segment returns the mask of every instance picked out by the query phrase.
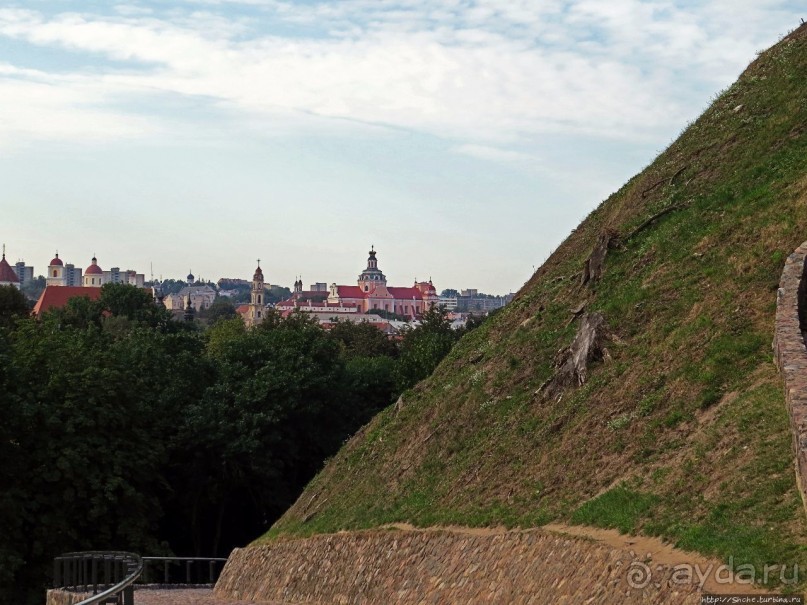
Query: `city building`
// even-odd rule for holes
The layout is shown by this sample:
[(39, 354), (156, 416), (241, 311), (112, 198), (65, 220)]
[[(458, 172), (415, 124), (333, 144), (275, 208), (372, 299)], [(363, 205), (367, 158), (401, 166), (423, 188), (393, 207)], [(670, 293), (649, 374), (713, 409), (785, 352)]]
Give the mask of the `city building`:
[(18, 261), (12, 268), (17, 276), (19, 283), (19, 287), (21, 288), (34, 280), (34, 269), (32, 266), (28, 266), (22, 261)]
[(72, 286), (81, 287), (83, 283), (82, 269), (77, 267), (71, 263), (64, 265), (64, 281), (66, 286)]
[(145, 284), (145, 275), (130, 269), (123, 271), (118, 267), (114, 267), (107, 271), (103, 271), (103, 283), (119, 283), (132, 285), (143, 288)]
[(458, 296), (440, 296), (438, 299), (438, 304), (444, 308), (449, 311), (453, 311), (457, 310), (458, 306)]
[(163, 303), (168, 311), (180, 311), (184, 312), (187, 307), (189, 301), (194, 310), (198, 312), (211, 306), (216, 299), (216, 290), (207, 284), (197, 283), (192, 273), (188, 273), (187, 281), (188, 285), (175, 294), (168, 294), (163, 299)]
[(94, 256), (90, 266), (84, 271), (84, 276), (81, 269), (76, 267), (72, 264), (64, 264), (57, 253), (48, 266), (46, 282), (47, 286), (72, 286), (99, 287), (107, 283), (118, 283), (127, 284), (142, 288), (145, 286), (145, 275), (130, 269), (123, 271), (118, 267), (105, 271), (99, 266)]

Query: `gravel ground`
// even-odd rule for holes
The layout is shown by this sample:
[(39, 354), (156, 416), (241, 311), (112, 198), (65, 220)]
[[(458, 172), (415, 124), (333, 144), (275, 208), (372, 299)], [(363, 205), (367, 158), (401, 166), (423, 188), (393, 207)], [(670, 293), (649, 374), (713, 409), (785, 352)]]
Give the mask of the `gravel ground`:
[(213, 595), (211, 588), (197, 588), (195, 589), (139, 589), (135, 591), (135, 605), (142, 605), (285, 605), (277, 602), (236, 601), (216, 599)]

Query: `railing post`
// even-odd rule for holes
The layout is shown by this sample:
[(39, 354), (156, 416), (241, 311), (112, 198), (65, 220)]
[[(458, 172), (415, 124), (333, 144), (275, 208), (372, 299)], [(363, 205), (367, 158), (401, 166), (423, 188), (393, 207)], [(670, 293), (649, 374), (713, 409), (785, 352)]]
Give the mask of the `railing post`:
[(188, 560), (187, 562), (186, 560), (186, 583), (189, 584), (191, 583), (191, 570), (192, 560)]
[(108, 555), (104, 555), (104, 581), (105, 587), (112, 584), (112, 580), (111, 573), (112, 575), (111, 566), (111, 560)]
[(209, 580), (211, 584), (214, 583), (215, 563), (216, 562), (212, 560), (210, 561), (209, 562)]
[(97, 555), (93, 554), (91, 560), (91, 581), (93, 589), (93, 595), (98, 594), (98, 560)]
[(134, 590), (132, 586), (129, 586), (122, 591), (123, 601), (122, 605), (134, 605)]
[(164, 583), (167, 584), (169, 583), (169, 562), (167, 559), (164, 563)]

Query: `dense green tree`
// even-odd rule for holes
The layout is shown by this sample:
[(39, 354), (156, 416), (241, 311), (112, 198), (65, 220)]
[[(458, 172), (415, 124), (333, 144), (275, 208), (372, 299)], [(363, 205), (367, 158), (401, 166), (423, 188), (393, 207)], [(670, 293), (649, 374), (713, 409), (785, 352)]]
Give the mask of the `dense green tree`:
[(26, 563), (18, 585), (38, 585), (50, 559), (61, 551), (94, 548), (126, 547), (145, 551), (159, 550), (155, 529), (161, 513), (160, 497), (166, 492), (160, 470), (168, 455), (169, 434), (176, 422), (178, 410), (185, 406), (185, 393), (178, 389), (160, 389), (165, 382), (176, 382), (189, 371), (187, 360), (172, 354), (169, 340), (179, 336), (134, 328), (124, 338), (114, 337), (94, 324), (79, 328), (26, 319), (12, 335), (9, 374), (14, 376), (6, 393), (22, 418), (14, 440), (24, 456), (16, 468), (20, 475), (16, 483), (24, 492), (24, 503), (18, 514), (26, 539), (18, 548)]
[(329, 330), (329, 336), (338, 342), (345, 357), (350, 358), (359, 356), (366, 357), (386, 356), (393, 358), (397, 356), (397, 345), (375, 326), (368, 322), (339, 321)]
[(236, 308), (232, 301), (227, 297), (219, 296), (214, 301), (208, 308), (201, 311), (197, 317), (206, 321), (208, 325), (212, 325), (220, 321), (236, 318), (237, 314)]
[[(263, 522), (276, 518), (317, 469), (325, 455), (330, 455), (344, 438), (343, 432), (337, 433), (333, 423), (334, 385), (339, 382), (341, 367), (337, 342), (327, 338), (318, 325), (305, 316), (295, 314), (286, 320), (272, 313), (258, 329), (246, 331), (236, 330), (230, 322), (220, 324), (212, 336), (215, 340), (216, 380), (199, 399), (189, 404), (179, 438), (182, 445), (177, 463), (181, 476), (193, 478), (185, 490), (185, 508), (191, 511), (188, 521), (193, 538), (193, 548), (198, 552), (218, 552), (227, 522), (249, 513)], [(253, 504), (252, 511), (244, 511), (244, 501)], [(199, 526), (198, 519), (206, 519), (204, 527)], [(240, 512), (233, 518), (234, 506)]]
[(451, 323), (447, 317), (447, 311), (442, 307), (435, 306), (428, 310), (422, 315), (420, 324), (417, 328), (405, 330), (401, 343), (399, 363), (396, 370), (399, 390), (404, 390), (430, 375), (461, 335), (451, 328)]
[(438, 363), (457, 336), (447, 325), (444, 312), (427, 312), (421, 326), (407, 332), (399, 348), (371, 324), (339, 324), (327, 333), (309, 316), (298, 312), (287, 317), (270, 310), (258, 328), (247, 329), (240, 317), (219, 319), (203, 333), (189, 328), (152, 302), (148, 292), (129, 286), (104, 285), (98, 301), (80, 296), (36, 319), (25, 316), (0, 328), (0, 528), (0, 602), (40, 603), (52, 557), (64, 551), (113, 548), (157, 554), (170, 550), (179, 554), (222, 555), (260, 534), (290, 505), (327, 458), (335, 453), (347, 437)]
[(30, 308), (28, 302), (23, 294), (14, 286), (9, 285), (7, 286), (0, 286), (0, 327), (4, 327), (9, 328), (13, 326), (17, 319), (27, 316), (30, 312)]

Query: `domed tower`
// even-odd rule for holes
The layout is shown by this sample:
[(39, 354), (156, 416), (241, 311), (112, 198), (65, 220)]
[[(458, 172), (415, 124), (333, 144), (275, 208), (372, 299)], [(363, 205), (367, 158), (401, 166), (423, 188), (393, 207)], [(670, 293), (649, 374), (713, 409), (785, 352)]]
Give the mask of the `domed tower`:
[(189, 273), (186, 278), (187, 282), (188, 285), (192, 285), (195, 281), (195, 278), (193, 274), (189, 270)]
[(59, 257), (58, 251), (50, 262), (46, 281), (47, 286), (62, 286), (66, 285), (66, 279), (63, 262)]
[(302, 293), (303, 287), (303, 282), (301, 278), (301, 276), (299, 279), (294, 282), (294, 289), (293, 294), (298, 295)]
[(254, 273), (253, 278), (251, 292), (251, 296), (247, 320), (247, 326), (255, 326), (262, 322), (265, 314), (264, 279), (259, 258), (258, 265)]
[(97, 263), (97, 259), (94, 255), (91, 261), (91, 265), (87, 267), (84, 273), (83, 283), (84, 287), (101, 287), (103, 284), (103, 270)]
[(358, 285), (363, 292), (369, 292), (383, 286), (386, 289), (386, 277), (378, 267), (374, 246), (371, 246), (366, 269), (358, 276)]

